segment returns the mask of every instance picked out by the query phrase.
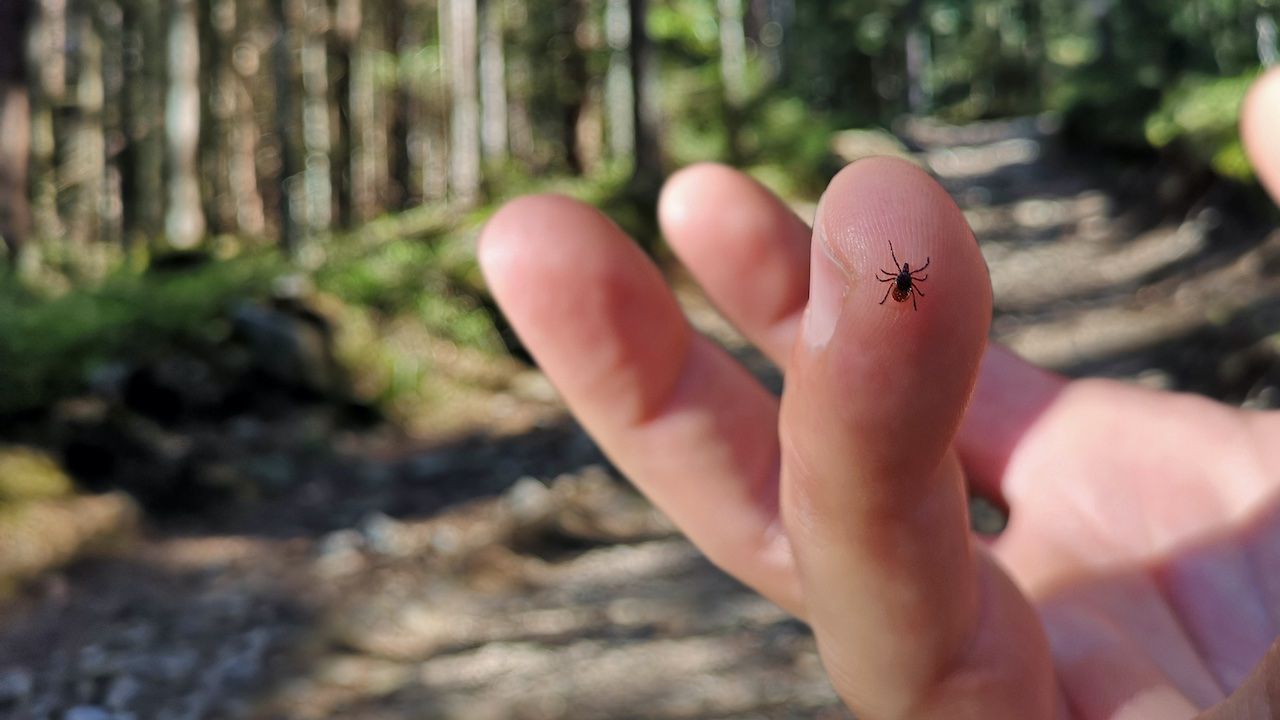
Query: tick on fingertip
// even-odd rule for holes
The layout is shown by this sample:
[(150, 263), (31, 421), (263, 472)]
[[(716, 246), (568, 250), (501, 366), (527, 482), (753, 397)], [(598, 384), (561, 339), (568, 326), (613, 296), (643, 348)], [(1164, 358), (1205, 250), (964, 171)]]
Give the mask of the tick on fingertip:
[(909, 297), (913, 305), (913, 310), (919, 310), (915, 296), (926, 297), (919, 285), (928, 279), (927, 275), (916, 277), (930, 266), (931, 258), (927, 256), (925, 265), (915, 270), (911, 270), (909, 263), (899, 263), (891, 241), (889, 241), (890, 248), (895, 270), (891, 271), (880, 269), (877, 274), (877, 281), (884, 283), (892, 283), (879, 304), (883, 305), (891, 295), (896, 302), (905, 302)]

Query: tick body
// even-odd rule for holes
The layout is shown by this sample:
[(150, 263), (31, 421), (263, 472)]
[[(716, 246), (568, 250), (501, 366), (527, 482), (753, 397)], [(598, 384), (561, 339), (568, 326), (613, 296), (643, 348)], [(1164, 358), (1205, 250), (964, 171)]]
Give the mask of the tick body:
[(908, 263), (899, 263), (890, 240), (889, 243), (894, 265), (894, 271), (880, 269), (877, 274), (877, 281), (891, 284), (879, 304), (883, 305), (891, 295), (896, 302), (905, 302), (909, 297), (913, 305), (913, 310), (919, 310), (915, 296), (926, 297), (921, 289), (920, 284), (928, 280), (928, 275), (916, 276), (928, 268), (931, 263), (931, 258), (927, 256), (925, 265), (913, 271)]

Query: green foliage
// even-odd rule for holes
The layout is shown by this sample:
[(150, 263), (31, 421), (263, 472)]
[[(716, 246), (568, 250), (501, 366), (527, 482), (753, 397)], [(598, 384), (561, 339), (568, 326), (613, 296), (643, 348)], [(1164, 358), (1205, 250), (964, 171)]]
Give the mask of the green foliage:
[(789, 97), (762, 103), (756, 108), (740, 135), (741, 149), (746, 164), (758, 174), (769, 177), (773, 188), (787, 197), (816, 197), (839, 168), (831, 150), (831, 140), (837, 128), (828, 116), (810, 111), (799, 98)]
[[(1111, 151), (1148, 153), (1172, 142), (1195, 148), (1191, 155), (1229, 178), (1247, 177), (1242, 149), (1233, 136), (1239, 94), (1258, 67), (1256, 20), (1261, 14), (1274, 13), (1275, 0), (1216, 0), (1190, 3), (1159, 0), (1106, 3), (1077, 3), (1070, 0), (918, 0), (870, 0), (866, 2), (798, 2), (786, 36), (786, 72), (772, 95), (797, 98), (808, 112), (834, 119), (840, 127), (886, 126), (907, 110), (913, 84), (922, 110), (960, 123), (985, 118), (1053, 111), (1063, 115), (1070, 138), (1090, 147)], [(912, 38), (924, 49), (922, 72), (916, 77), (907, 76)], [(770, 165), (788, 155), (755, 160)]]
[(1187, 77), (1166, 94), (1158, 110), (1148, 118), (1145, 128), (1147, 140), (1155, 147), (1161, 148), (1177, 143), (1225, 177), (1245, 181), (1253, 177), (1252, 169), (1247, 162), (1238, 132), (1239, 110), (1244, 97), (1256, 74), (1249, 72), (1236, 77), (1218, 78), (1195, 75)]
[(671, 0), (667, 3), (657, 4), (651, 9), (647, 25), (651, 38), (669, 53), (680, 53), (690, 58), (715, 57), (719, 51), (719, 27), (715, 0)]
[(336, 296), (346, 303), (367, 308), (384, 317), (412, 317), (433, 334), (464, 345), (490, 350), (497, 350), (501, 345), (492, 317), (485, 307), (477, 264), (458, 233), (437, 235), (399, 237), (372, 243), (338, 243), (315, 275), (317, 288)]
[(238, 300), (266, 293), (280, 265), (270, 258), (247, 258), (211, 263), (180, 273), (143, 273), (122, 269), (98, 286), (74, 289), (53, 299), (39, 297), (13, 284), (0, 285), (0, 399), (0, 414), (38, 407), (84, 386), (92, 370), (104, 362), (152, 357), (181, 344), (209, 342), (227, 331), (222, 321), (229, 306)]

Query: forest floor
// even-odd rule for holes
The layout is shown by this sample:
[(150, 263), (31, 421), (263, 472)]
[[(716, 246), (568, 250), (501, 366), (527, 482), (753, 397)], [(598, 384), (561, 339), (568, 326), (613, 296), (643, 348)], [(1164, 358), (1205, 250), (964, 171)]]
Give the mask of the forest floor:
[[(243, 470), (284, 489), (226, 512), (147, 519), (136, 539), (39, 577), (0, 607), (0, 717), (66, 720), (391, 718), (846, 718), (825, 678), (807, 628), (714, 568), (622, 480), (562, 408), (545, 379), (511, 360), (440, 351), (456, 382), (411, 423), (417, 432), (386, 426), (346, 430), (327, 409), (305, 406), (269, 420), (245, 418), (200, 430)], [(1169, 220), (1126, 200), (1134, 182), (1064, 155), (1045, 122), (1020, 120), (954, 128), (920, 121), (904, 128), (904, 138), (964, 207), (990, 264), (996, 299), (995, 337), (1033, 360), (1073, 374), (1109, 375), (1259, 406), (1280, 405), (1280, 237), (1239, 221), (1211, 198)], [(776, 388), (780, 379), (686, 282), (676, 282), (691, 318)]]

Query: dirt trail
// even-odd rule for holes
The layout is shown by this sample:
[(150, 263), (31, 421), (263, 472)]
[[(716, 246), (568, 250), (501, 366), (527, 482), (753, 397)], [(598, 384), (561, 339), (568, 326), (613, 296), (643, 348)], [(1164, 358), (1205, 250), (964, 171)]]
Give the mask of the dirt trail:
[[(713, 568), (618, 477), (561, 408), (541, 376), (525, 374), (477, 403), (502, 423), (446, 445), (406, 447), (403, 437), (345, 437), (334, 440), (362, 462), (307, 479), (297, 490), (248, 515), (157, 527), (130, 548), (49, 576), (5, 607), (0, 632), (0, 717), (66, 720), (244, 718), (528, 718), (848, 718), (833, 697), (806, 628)], [(1135, 377), (1150, 384), (1199, 390), (1258, 405), (1276, 404), (1275, 337), (1280, 240), (1259, 243), (1229, 238), (1232, 223), (1209, 205), (1182, 222), (1136, 232), (1107, 181), (1070, 164), (1035, 120), (953, 128), (917, 122), (907, 137), (966, 210), (990, 263), (997, 304), (993, 335), (1033, 359), (1068, 371)], [(778, 377), (693, 290), (682, 297), (696, 324), (724, 343), (776, 388)]]

